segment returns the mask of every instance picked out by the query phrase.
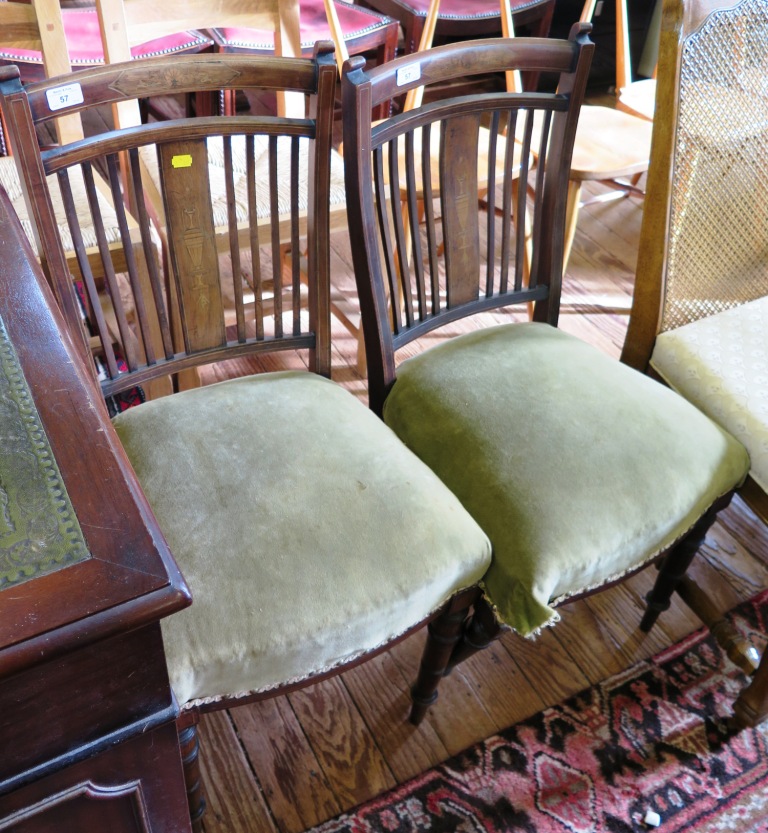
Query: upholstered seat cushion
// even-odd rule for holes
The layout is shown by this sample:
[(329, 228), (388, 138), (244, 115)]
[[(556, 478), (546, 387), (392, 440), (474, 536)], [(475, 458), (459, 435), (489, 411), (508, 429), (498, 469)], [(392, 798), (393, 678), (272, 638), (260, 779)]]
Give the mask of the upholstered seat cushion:
[(657, 337), (651, 362), (653, 369), (675, 390), (740, 440), (746, 446), (751, 458), (751, 476), (764, 490), (768, 490), (768, 297), (756, 300), (701, 319), (661, 334)]
[[(70, 8), (61, 10), (71, 66), (76, 68), (104, 63), (104, 55), (96, 8)], [(131, 54), (134, 59), (145, 58), (191, 51), (197, 52), (210, 47), (212, 42), (197, 31), (187, 30), (131, 47)], [(0, 58), (20, 63), (42, 64), (41, 53), (37, 50), (4, 47), (0, 49)]]
[[(394, 24), (392, 19), (365, 8), (338, 0), (335, 4), (340, 26), (344, 34), (346, 40), (353, 40)], [(232, 27), (222, 27), (211, 30), (215, 42), (219, 48), (274, 52), (274, 32), (254, 28)], [(300, 42), (303, 51), (311, 51), (317, 41), (333, 39), (328, 22), (323, 2), (305, 2), (300, 5)]]
[(744, 478), (749, 458), (741, 445), (673, 391), (549, 325), (528, 323), (502, 326), (458, 337), (404, 361), (385, 405), (384, 420), (446, 483), (489, 535), (495, 553), (485, 581), (486, 590), (502, 619), (527, 636), (558, 617), (552, 605), (563, 598), (599, 585), (642, 565), (681, 537), (716, 499), (730, 490)]
[(114, 424), (194, 597), (192, 607), (162, 623), (172, 683), (180, 702), (264, 689), (331, 668), (404, 632), (437, 608), (456, 591), (475, 584), (486, 571), (491, 554), (488, 539), (445, 486), (353, 395), (323, 377), (301, 372), (283, 372), (233, 380), (146, 403), (117, 416)]
[[(451, 19), (459, 21), (465, 20), (470, 21), (478, 19), (500, 17), (499, 3), (492, 0), (445, 0), (440, 4), (439, 19)], [(396, 4), (408, 12), (421, 16), (426, 16), (429, 6), (429, 0), (395, 0)], [(533, 0), (512, 0), (510, 5), (513, 12), (522, 10), (533, 4)]]

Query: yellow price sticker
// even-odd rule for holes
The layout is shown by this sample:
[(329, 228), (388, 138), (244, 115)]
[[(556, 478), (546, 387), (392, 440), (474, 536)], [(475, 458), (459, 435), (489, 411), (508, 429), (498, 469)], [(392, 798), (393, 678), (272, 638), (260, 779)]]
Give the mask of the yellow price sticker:
[(182, 155), (177, 155), (173, 156), (171, 161), (174, 168), (186, 168), (192, 166), (192, 156), (189, 154), (184, 154)]

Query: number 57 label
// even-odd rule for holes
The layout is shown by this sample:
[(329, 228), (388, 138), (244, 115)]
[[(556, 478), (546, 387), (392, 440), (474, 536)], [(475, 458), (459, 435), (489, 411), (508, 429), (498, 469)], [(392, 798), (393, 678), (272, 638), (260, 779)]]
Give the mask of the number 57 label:
[(80, 83), (72, 83), (66, 85), (53, 88), (47, 91), (46, 95), (49, 107), (51, 111), (59, 110), (68, 107), (83, 103), (84, 100)]

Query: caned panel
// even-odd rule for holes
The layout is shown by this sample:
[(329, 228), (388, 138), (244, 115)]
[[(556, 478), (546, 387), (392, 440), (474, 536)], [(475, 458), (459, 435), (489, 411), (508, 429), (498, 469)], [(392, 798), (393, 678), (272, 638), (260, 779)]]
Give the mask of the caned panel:
[(764, 295), (768, 278), (768, 108), (766, 104), (768, 40), (764, 0), (746, 0), (735, 7), (711, 15), (683, 46), (678, 117), (674, 152), (675, 172), (671, 206), (666, 295), (662, 330), (668, 330)]

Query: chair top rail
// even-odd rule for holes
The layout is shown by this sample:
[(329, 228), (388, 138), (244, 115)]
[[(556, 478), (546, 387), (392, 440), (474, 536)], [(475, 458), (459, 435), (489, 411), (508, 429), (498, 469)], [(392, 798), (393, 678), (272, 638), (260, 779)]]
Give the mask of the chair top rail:
[[(523, 65), (535, 72), (569, 73), (575, 69), (579, 50), (573, 42), (536, 38), (495, 38), (489, 48), (488, 41), (476, 40), (436, 47), (425, 52), (406, 55), (366, 72), (366, 79), (370, 84), (373, 105), (403, 94), (416, 87), (437, 84), (456, 76), (458, 67), (464, 76), (503, 71), (510, 66)], [(585, 34), (591, 30), (590, 24), (575, 24)]]
[[(174, 58), (174, 65), (185, 65), (177, 76), (163, 56), (131, 63), (107, 65), (78, 71), (76, 76), (50, 79), (26, 85), (26, 90), (34, 120), (39, 123), (60, 117), (64, 113), (78, 113), (89, 108), (167, 93), (170, 88), (178, 94), (233, 89), (287, 90), (311, 93), (317, 90), (317, 73), (315, 64), (309, 59), (221, 54), (213, 61), (210, 55), (185, 55)], [(57, 98), (57, 91), (66, 86), (75, 88), (78, 97), (64, 103)], [(9, 81), (18, 76), (18, 68), (14, 66), (0, 67), (0, 81)]]

